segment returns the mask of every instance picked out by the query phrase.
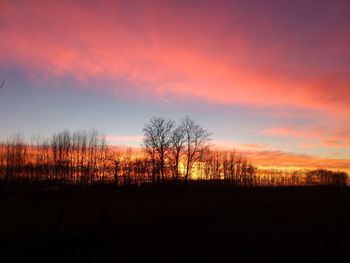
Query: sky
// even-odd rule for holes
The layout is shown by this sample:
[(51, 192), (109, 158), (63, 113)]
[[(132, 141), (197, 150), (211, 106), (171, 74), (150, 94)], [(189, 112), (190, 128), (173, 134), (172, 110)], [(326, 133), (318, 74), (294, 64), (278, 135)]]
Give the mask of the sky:
[(5, 79), (5, 85), (0, 90), (0, 141), (17, 132), (23, 132), (26, 137), (37, 135), (47, 136), (62, 129), (79, 130), (95, 128), (106, 135), (110, 144), (139, 146), (142, 138), (142, 128), (151, 117), (157, 115), (177, 120), (188, 115), (211, 132), (214, 147), (240, 150), (260, 166), (321, 167), (350, 170), (350, 2), (346, 0), (325, 0), (207, 1), (132, 1), (38, 1), (0, 0), (0, 79)]

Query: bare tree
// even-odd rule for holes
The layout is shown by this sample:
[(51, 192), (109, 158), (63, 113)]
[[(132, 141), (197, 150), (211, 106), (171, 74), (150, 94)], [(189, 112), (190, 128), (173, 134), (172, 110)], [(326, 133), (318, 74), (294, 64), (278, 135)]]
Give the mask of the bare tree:
[(182, 125), (178, 124), (175, 128), (172, 133), (171, 140), (171, 146), (170, 153), (171, 153), (169, 158), (171, 162), (172, 166), (173, 175), (176, 180), (180, 179), (179, 178), (179, 167), (181, 159), (185, 152), (185, 143), (186, 141), (185, 136), (185, 132)]
[(201, 150), (205, 147), (208, 141), (211, 134), (204, 128), (194, 122), (190, 117), (187, 116), (182, 120), (181, 125), (184, 133), (185, 139), (185, 146), (186, 150), (185, 154), (186, 158), (185, 165), (186, 169), (185, 176), (186, 181), (190, 177), (193, 166), (200, 156), (199, 154)]
[(156, 154), (156, 156), (149, 156), (152, 158), (156, 158), (159, 162), (159, 168), (161, 177), (161, 181), (165, 179), (165, 167), (167, 155), (170, 149), (171, 141), (172, 134), (174, 126), (174, 122), (172, 120), (166, 119), (162, 117), (153, 117), (150, 121), (143, 129), (144, 137), (143, 142), (143, 146), (146, 152), (150, 155)]

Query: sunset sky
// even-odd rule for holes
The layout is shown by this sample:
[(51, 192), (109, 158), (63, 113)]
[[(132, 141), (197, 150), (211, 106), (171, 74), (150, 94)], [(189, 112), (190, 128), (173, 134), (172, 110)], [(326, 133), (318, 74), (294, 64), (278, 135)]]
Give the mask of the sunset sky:
[(350, 0), (238, 1), (71, 1), (0, 0), (0, 78), (6, 81), (0, 92), (0, 141), (15, 132), (21, 131), (28, 137), (39, 134), (45, 136), (67, 128), (71, 130), (98, 128), (112, 144), (140, 146), (143, 125), (155, 114), (175, 119), (188, 115), (212, 132), (213, 144), (220, 148), (235, 148), (245, 152), (257, 165), (316, 167), (328, 167), (350, 171)]

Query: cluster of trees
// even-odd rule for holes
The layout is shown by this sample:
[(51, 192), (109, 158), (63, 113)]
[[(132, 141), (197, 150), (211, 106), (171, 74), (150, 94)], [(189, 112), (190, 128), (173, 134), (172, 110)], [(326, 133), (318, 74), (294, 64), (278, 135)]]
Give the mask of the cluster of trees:
[(99, 134), (95, 129), (90, 132), (80, 131), (72, 133), (66, 130), (54, 135), (50, 138), (33, 137), (30, 142), (26, 142), (22, 134), (11, 135), (6, 142), (0, 144), (0, 176), (5, 182), (23, 180), (60, 180), (68, 182), (77, 182), (90, 183), (101, 177), (105, 176), (110, 168), (110, 163), (113, 159), (104, 137)]
[(170, 168), (173, 178), (178, 180), (182, 175), (186, 181), (190, 178), (194, 165), (199, 161), (201, 154), (208, 146), (210, 134), (207, 130), (194, 122), (191, 118), (187, 117), (176, 123), (172, 120), (161, 117), (153, 117), (148, 124), (146, 124), (143, 130), (144, 137), (143, 142), (143, 149), (151, 161), (152, 167), (152, 181), (164, 181), (166, 178), (166, 172), (167, 168)]
[(201, 157), (198, 163), (199, 173), (199, 178), (204, 180), (208, 180), (212, 179), (217, 180), (224, 180), (236, 185), (254, 185), (255, 179), (258, 169), (253, 164), (248, 162), (246, 158), (245, 158), (234, 150), (230, 151), (213, 151), (208, 148), (201, 153)]
[(25, 140), (22, 134), (13, 135), (0, 145), (0, 180), (4, 182), (24, 181), (59, 181), (64, 183), (83, 184), (91, 184), (97, 182), (110, 182), (116, 185), (122, 185), (163, 182), (167, 180), (187, 180), (191, 179), (214, 180), (224, 180), (234, 185), (257, 186), (312, 185), (347, 185), (347, 174), (342, 172), (333, 172), (328, 170), (298, 171), (266, 170), (258, 169), (239, 153), (234, 151), (224, 151), (212, 150), (209, 145), (210, 133), (187, 116), (178, 122), (160, 117), (154, 117), (144, 126), (143, 133), (144, 137), (141, 150), (132, 148), (122, 149), (107, 144), (105, 137), (94, 130), (87, 132), (83, 131), (71, 132), (67, 130), (54, 134), (49, 138), (35, 137), (28, 141)]

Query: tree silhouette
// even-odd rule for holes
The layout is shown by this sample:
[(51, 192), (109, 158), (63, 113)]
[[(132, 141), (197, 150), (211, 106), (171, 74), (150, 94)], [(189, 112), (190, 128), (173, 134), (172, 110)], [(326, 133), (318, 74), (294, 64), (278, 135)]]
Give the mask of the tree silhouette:
[(144, 137), (143, 141), (143, 145), (150, 157), (158, 161), (161, 178), (163, 182), (165, 179), (165, 166), (167, 155), (170, 150), (172, 134), (174, 126), (174, 121), (160, 117), (153, 117), (149, 122), (143, 129)]
[(173, 177), (177, 180), (178, 180), (180, 176), (179, 167), (181, 159), (183, 156), (185, 152), (185, 141), (186, 143), (185, 136), (185, 131), (182, 125), (178, 123), (172, 133), (171, 140), (170, 156), (170, 160), (172, 165)]
[(199, 159), (201, 150), (205, 147), (208, 141), (211, 134), (204, 128), (195, 123), (190, 117), (186, 116), (181, 122), (181, 126), (184, 133), (185, 145), (185, 154), (186, 158), (185, 165), (185, 181), (190, 177), (193, 166), (195, 162)]

